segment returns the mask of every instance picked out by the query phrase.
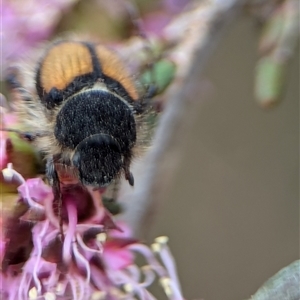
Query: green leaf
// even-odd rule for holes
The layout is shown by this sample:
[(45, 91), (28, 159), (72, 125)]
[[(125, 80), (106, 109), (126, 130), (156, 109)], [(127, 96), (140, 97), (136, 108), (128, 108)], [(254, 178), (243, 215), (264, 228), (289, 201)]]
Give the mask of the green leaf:
[(255, 96), (259, 104), (263, 107), (268, 108), (278, 103), (281, 99), (283, 92), (285, 75), (286, 71), (286, 65), (281, 63), (269, 56), (268, 57), (264, 57), (259, 60), (256, 67), (255, 86)]
[(264, 284), (249, 300), (293, 300), (300, 300), (300, 259), (292, 263), (286, 267), (282, 269), (267, 281)]
[(172, 81), (174, 77), (176, 69), (175, 64), (169, 60), (165, 59), (163, 59), (155, 63), (152, 69), (147, 69), (141, 76), (141, 81), (142, 85), (149, 86), (153, 85), (155, 86), (157, 90), (157, 94), (159, 94), (163, 92), (168, 86)]

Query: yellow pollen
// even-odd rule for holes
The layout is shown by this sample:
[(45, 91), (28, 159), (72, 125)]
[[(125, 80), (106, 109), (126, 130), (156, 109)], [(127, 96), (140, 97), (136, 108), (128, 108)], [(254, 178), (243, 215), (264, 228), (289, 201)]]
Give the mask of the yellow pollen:
[(107, 238), (107, 234), (105, 233), (100, 233), (96, 235), (97, 242), (98, 241), (102, 243), (104, 243), (105, 242)]
[(58, 283), (56, 287), (56, 291), (58, 294), (63, 291), (63, 287), (62, 283)]
[(54, 293), (48, 292), (44, 294), (44, 299), (47, 300), (55, 300), (56, 299), (56, 295)]
[(124, 284), (123, 289), (124, 287), (125, 292), (130, 293), (133, 291), (133, 288), (131, 284), (127, 283), (128, 284)]
[(34, 288), (31, 288), (28, 295), (30, 300), (32, 300), (37, 299), (38, 293), (36, 287), (32, 287)]
[(171, 284), (171, 279), (168, 277), (162, 277), (159, 281), (165, 292), (168, 297), (172, 297), (170, 296), (174, 293), (172, 293)]
[(154, 241), (157, 243), (164, 245), (168, 243), (169, 238), (166, 236), (159, 236), (161, 237), (157, 237)]
[(102, 300), (106, 299), (106, 297), (107, 293), (103, 291), (97, 291), (93, 293), (90, 299), (91, 300)]
[(14, 174), (12, 170), (13, 168), (12, 163), (8, 163), (7, 168), (3, 169), (2, 172), (4, 177), (6, 181), (11, 181), (13, 177), (13, 173)]
[(155, 253), (159, 253), (161, 250), (161, 244), (157, 243), (153, 243), (151, 246), (152, 251)]

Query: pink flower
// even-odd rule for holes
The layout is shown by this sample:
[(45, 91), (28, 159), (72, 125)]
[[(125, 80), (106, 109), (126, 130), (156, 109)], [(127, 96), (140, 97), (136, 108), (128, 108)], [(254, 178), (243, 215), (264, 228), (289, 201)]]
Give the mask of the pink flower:
[(2, 29), (1, 33), (2, 45), (2, 71), (5, 70), (10, 63), (15, 60), (25, 56), (39, 42), (46, 40), (52, 33), (63, 12), (76, 2), (75, 0), (58, 1), (42, 0), (24, 0), (20, 1), (16, 0), (3, 0), (1, 4), (1, 19)]
[[(148, 289), (157, 276), (169, 299), (176, 300), (183, 300), (173, 259), (166, 245), (167, 238), (163, 237), (157, 239), (153, 245), (153, 250), (133, 239), (129, 228), (124, 223), (116, 224), (112, 218), (102, 205), (99, 192), (81, 187), (73, 187), (70, 194), (70, 189), (62, 190), (63, 206), (62, 214), (64, 239), (60, 235), (59, 218), (54, 209), (56, 204), (51, 190), (41, 179), (25, 179), (9, 165), (3, 172), (6, 179), (17, 181), (21, 184), (18, 189), (22, 200), (28, 207), (27, 213), (39, 212), (39, 218), (33, 219), (24, 215), (13, 217), (7, 224), (6, 235), (1, 237), (2, 259), (6, 260), (0, 276), (2, 283), (0, 294), (2, 298), (12, 300), (32, 298), (41, 300), (47, 296), (59, 299), (80, 299), (84, 300), (96, 297), (103, 299), (131, 299), (135, 297), (142, 299), (155, 299)], [(92, 208), (88, 213), (82, 214), (79, 209), (80, 203), (78, 196)], [(135, 264), (135, 253), (144, 256), (146, 262), (146, 266), (140, 267)], [(18, 247), (16, 235), (29, 232), (29, 237)], [(16, 227), (23, 230), (9, 230)], [(20, 253), (24, 253), (22, 259), (20, 259)], [(157, 253), (160, 257), (160, 262), (156, 257)]]
[(134, 256), (132, 252), (127, 247), (137, 241), (131, 238), (131, 232), (129, 227), (125, 224), (122, 223), (118, 225), (119, 230), (110, 230), (110, 239), (106, 240), (106, 241), (103, 245), (103, 258), (105, 266), (110, 269), (115, 270), (119, 270), (129, 266), (129, 265), (133, 264), (134, 260)]
[(43, 182), (41, 178), (31, 178), (33, 179), (28, 179), (28, 180), (18, 187), (18, 191), (22, 197), (22, 198), (26, 199), (27, 197), (35, 199), (35, 201), (39, 202), (44, 200), (48, 195), (52, 193), (52, 189)]

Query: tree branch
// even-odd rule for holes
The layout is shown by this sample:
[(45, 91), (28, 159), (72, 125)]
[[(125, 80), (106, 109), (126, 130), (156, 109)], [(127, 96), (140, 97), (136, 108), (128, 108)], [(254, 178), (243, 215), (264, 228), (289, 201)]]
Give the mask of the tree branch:
[(150, 217), (154, 212), (163, 192), (167, 189), (179, 156), (177, 149), (182, 141), (184, 124), (190, 119), (191, 111), (199, 110), (201, 106), (201, 100), (194, 101), (195, 96), (202, 92), (199, 88), (199, 78), (213, 50), (224, 33), (233, 17), (239, 12), (246, 1), (240, 0), (214, 0), (198, 2), (193, 9), (179, 16), (165, 29), (163, 37), (168, 43), (177, 45), (172, 50), (170, 56), (177, 66), (177, 73), (171, 87), (165, 93), (167, 104), (162, 115), (153, 140), (153, 146), (149, 151), (144, 159), (144, 163), (138, 166), (135, 174), (139, 173), (133, 193), (122, 189), (120, 202), (125, 206), (125, 211), (121, 218), (129, 224), (136, 235), (145, 234), (145, 230), (149, 225)]

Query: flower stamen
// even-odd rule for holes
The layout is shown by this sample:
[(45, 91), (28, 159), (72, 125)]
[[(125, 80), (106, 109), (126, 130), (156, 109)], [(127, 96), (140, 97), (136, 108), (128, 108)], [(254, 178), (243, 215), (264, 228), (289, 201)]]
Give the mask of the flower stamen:
[(68, 218), (69, 222), (68, 227), (63, 245), (63, 254), (62, 252), (63, 261), (67, 264), (70, 262), (71, 258), (71, 247), (72, 241), (75, 241), (75, 233), (77, 222), (77, 210), (75, 204), (70, 201), (69, 200), (66, 204), (68, 214)]
[(105, 300), (107, 295), (107, 293), (103, 291), (97, 291), (93, 293), (91, 297), (91, 300)]
[(36, 288), (37, 287), (34, 287), (30, 289), (28, 295), (30, 300), (36, 300), (38, 296), (38, 292)]
[(76, 243), (74, 241), (72, 248), (73, 248), (73, 252), (76, 260), (78, 264), (78, 265), (83, 264), (86, 270), (86, 284), (88, 285), (90, 281), (91, 276), (91, 272), (88, 260), (86, 260), (82, 254), (78, 251), (78, 247)]
[(96, 240), (102, 244), (107, 240), (107, 234), (103, 232), (104, 233), (100, 233), (96, 235)]
[[(10, 182), (10, 180), (11, 182), (13, 178), (15, 174), (15, 173), (13, 169), (12, 163), (8, 163), (7, 168), (3, 169), (2, 172), (3, 176), (5, 180)], [(16, 175), (17, 179), (20, 179), (20, 178), (18, 178)], [(21, 176), (22, 179), (23, 177)]]
[(171, 297), (173, 294), (171, 286), (171, 279), (168, 277), (162, 277), (159, 281), (165, 292), (168, 297)]
[(47, 300), (55, 300), (56, 299), (56, 295), (55, 294), (50, 292), (46, 292), (44, 295), (44, 299)]

